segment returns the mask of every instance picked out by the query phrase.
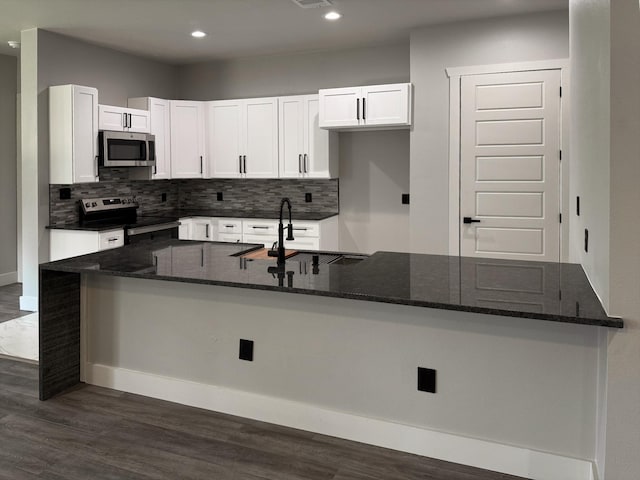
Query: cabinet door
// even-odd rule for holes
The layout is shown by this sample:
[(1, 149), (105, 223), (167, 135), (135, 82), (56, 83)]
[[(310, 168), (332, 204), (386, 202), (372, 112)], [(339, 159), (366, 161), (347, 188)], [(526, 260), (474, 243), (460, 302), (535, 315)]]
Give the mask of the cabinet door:
[(153, 170), (153, 179), (171, 179), (171, 173), (170, 110), (169, 101), (155, 98), (149, 98), (150, 127), (150, 131), (155, 137), (155, 142), (156, 164)]
[(179, 101), (170, 101), (171, 143), (171, 178), (202, 178), (204, 166), (204, 123), (203, 104), (199, 102)]
[(150, 114), (146, 111), (129, 109), (125, 112), (129, 117), (129, 128), (126, 129), (131, 132), (150, 133)]
[(393, 84), (391, 85), (382, 85), (362, 87), (362, 94), (363, 102), (361, 114), (365, 124), (370, 126), (395, 125), (411, 125), (410, 104), (410, 84)]
[(190, 239), (200, 241), (210, 241), (215, 240), (212, 230), (212, 222), (208, 219), (194, 219), (192, 222), (192, 235)]
[(360, 124), (359, 115), (359, 110), (361, 99), (361, 91), (360, 87), (347, 88), (325, 89), (319, 91), (320, 106), (319, 117), (319, 125), (324, 128), (333, 127), (342, 127), (357, 126)]
[(192, 240), (192, 219), (180, 219), (179, 232), (179, 240)]
[(98, 181), (97, 150), (98, 124), (98, 92), (95, 88), (77, 86), (73, 86), (73, 124), (72, 131), (73, 153), (72, 157), (73, 183), (79, 183), (94, 182)]
[(99, 121), (99, 130), (124, 131), (126, 122), (125, 119), (125, 108), (107, 105), (99, 105), (99, 113), (98, 117)]
[(337, 172), (332, 172), (330, 166), (330, 136), (334, 136), (335, 134), (319, 127), (319, 111), (320, 105), (318, 95), (304, 96), (304, 152), (302, 166), (305, 177), (314, 178), (330, 178), (332, 174), (337, 176)]
[(207, 129), (207, 135), (209, 164), (208, 173), (210, 177), (225, 178), (238, 178), (242, 176), (241, 172), (242, 106), (242, 101), (218, 101), (208, 102)]
[(293, 96), (279, 98), (279, 176), (282, 178), (298, 178), (303, 176), (303, 158), (304, 154), (305, 122), (304, 110), (306, 97), (302, 96)]
[(246, 155), (246, 163), (244, 169), (247, 178), (278, 178), (278, 123), (277, 98), (245, 99), (244, 118), (244, 143), (245, 147), (243, 155)]

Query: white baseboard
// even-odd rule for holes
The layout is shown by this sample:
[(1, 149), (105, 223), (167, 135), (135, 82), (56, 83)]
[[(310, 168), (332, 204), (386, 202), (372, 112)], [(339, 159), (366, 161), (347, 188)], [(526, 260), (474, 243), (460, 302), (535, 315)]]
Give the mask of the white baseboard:
[(0, 286), (11, 285), (9, 284), (17, 283), (18, 281), (18, 273), (16, 272), (10, 272), (6, 273), (0, 274)]
[(38, 297), (30, 296), (20, 296), (20, 310), (35, 312), (37, 312), (39, 307), (38, 302)]
[(87, 383), (214, 411), (360, 442), (419, 455), (537, 480), (593, 480), (592, 462), (476, 439), (325, 409), (313, 405), (247, 392), (160, 376), (142, 372), (96, 364), (84, 363), (84, 370)]

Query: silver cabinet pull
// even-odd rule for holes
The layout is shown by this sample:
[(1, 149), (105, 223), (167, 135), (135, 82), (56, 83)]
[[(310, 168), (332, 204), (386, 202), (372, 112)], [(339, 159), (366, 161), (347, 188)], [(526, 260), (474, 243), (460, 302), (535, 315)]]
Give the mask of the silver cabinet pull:
[(242, 155), (239, 155), (239, 173), (242, 174)]
[(302, 173), (302, 154), (299, 154), (299, 173)]
[(123, 128), (127, 128), (128, 126), (127, 114), (125, 113), (123, 113)]
[(205, 235), (206, 238), (209, 238), (209, 224), (206, 224), (205, 226), (206, 230)]
[(304, 157), (304, 173), (308, 173), (308, 156), (305, 152)]
[(247, 160), (246, 155), (244, 155), (243, 158), (243, 162), (244, 172), (242, 173), (246, 174), (247, 172), (247, 162), (246, 164)]

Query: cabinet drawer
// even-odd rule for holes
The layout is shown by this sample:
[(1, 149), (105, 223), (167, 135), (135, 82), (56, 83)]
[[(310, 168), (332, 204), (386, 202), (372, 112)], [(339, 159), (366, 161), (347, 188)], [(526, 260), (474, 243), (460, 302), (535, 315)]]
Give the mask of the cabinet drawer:
[(99, 250), (105, 250), (120, 247), (124, 245), (124, 231), (121, 229), (117, 230), (100, 232), (99, 237)]
[(273, 245), (278, 239), (278, 235), (258, 235), (245, 234), (243, 237), (243, 243), (259, 244), (263, 244), (265, 248), (270, 249)]
[(278, 222), (273, 220), (244, 220), (243, 225), (243, 233), (246, 235), (261, 235), (276, 236), (277, 239), (278, 231)]
[(242, 242), (242, 235), (240, 234), (228, 234), (221, 232), (217, 234), (219, 235), (217, 240), (221, 242), (227, 242), (238, 243)]
[(291, 241), (285, 241), (285, 249), (304, 250), (319, 250), (320, 247), (319, 242), (320, 244), (319, 238), (300, 238), (294, 235), (295, 240)]
[(302, 237), (319, 237), (319, 224), (314, 222), (297, 222), (293, 221), (293, 234), (295, 238)]
[(218, 230), (219, 234), (242, 234), (242, 220), (236, 219), (218, 219)]

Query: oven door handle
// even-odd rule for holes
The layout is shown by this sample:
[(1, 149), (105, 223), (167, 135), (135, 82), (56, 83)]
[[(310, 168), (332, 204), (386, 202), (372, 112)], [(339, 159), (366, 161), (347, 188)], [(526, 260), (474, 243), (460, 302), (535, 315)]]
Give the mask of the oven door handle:
[(141, 227), (129, 228), (126, 233), (130, 236), (143, 234), (150, 233), (158, 231), (166, 230), (174, 228), (179, 227), (181, 223), (177, 221), (173, 222), (166, 223), (153, 225)]

